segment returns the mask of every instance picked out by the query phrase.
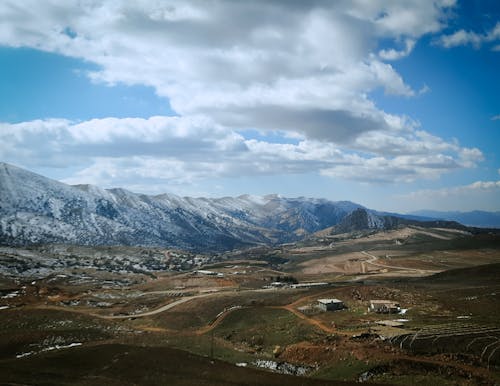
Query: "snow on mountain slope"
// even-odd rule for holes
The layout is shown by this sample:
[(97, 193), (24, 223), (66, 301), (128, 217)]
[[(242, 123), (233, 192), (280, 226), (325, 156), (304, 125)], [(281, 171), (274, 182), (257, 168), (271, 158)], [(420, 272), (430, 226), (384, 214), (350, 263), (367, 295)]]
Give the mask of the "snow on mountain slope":
[(168, 194), (153, 196), (132, 193), (124, 189), (103, 189), (90, 185), (80, 185), (70, 186), (4, 163), (0, 163), (0, 244), (22, 244), (55, 242), (94, 245), (122, 244), (127, 245), (152, 245), (190, 249), (226, 250), (243, 245), (294, 241), (306, 234), (337, 224), (348, 214), (361, 206), (350, 202), (332, 202), (324, 199), (296, 198), (285, 198), (274, 194), (261, 197), (247, 195), (212, 199), (184, 197)]

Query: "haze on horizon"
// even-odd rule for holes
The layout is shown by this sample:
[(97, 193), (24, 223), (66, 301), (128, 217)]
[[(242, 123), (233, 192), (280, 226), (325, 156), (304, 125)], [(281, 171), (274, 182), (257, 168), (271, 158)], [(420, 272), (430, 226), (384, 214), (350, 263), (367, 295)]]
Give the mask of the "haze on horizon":
[(0, 160), (70, 184), (94, 184), (105, 188), (122, 187), (137, 192), (156, 194), (165, 192), (193, 196), (262, 195), (272, 193), (353, 201), (374, 209), (404, 212), (422, 209), (500, 211), (500, 76), (500, 6), (497, 1), (363, 1), (182, 1), (64, 1), (7, 0), (0, 3), (0, 99)]

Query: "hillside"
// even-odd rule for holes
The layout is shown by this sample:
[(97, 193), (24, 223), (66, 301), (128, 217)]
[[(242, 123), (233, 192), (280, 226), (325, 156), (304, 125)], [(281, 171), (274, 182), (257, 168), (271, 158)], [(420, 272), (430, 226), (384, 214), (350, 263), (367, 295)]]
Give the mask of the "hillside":
[(498, 279), (500, 276), (500, 263), (496, 263), (494, 264), (487, 264), (470, 267), (460, 268), (448, 270), (426, 277), (416, 280), (417, 282), (425, 284), (454, 284), (463, 286), (470, 285), (485, 285), (489, 284), (493, 285), (498, 284)]

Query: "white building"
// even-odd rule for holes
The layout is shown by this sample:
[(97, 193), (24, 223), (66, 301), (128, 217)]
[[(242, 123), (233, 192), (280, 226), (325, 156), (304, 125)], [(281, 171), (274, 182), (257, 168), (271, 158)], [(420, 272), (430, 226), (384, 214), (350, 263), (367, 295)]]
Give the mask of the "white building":
[(380, 313), (396, 313), (400, 312), (401, 309), (399, 303), (389, 300), (370, 300), (370, 306), (369, 310), (373, 312)]
[(318, 299), (318, 307), (324, 311), (331, 311), (340, 310), (344, 308), (345, 308), (344, 304), (341, 300), (335, 299)]

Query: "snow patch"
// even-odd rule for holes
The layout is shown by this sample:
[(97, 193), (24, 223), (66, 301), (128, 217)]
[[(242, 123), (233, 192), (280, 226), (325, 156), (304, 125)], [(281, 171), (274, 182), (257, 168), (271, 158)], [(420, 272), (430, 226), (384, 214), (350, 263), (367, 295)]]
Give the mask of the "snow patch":
[(311, 367), (296, 365), (285, 362), (277, 362), (269, 360), (256, 360), (253, 364), (257, 367), (263, 368), (277, 372), (283, 374), (303, 376), (307, 374), (312, 368)]
[(11, 299), (16, 297), (20, 295), (19, 291), (16, 291), (9, 293), (1, 297), (3, 299)]
[(83, 344), (79, 342), (75, 342), (65, 345), (56, 345), (47, 347), (39, 351), (33, 351), (17, 354), (16, 357), (17, 359), (22, 358), (36, 354), (38, 354), (44, 352), (52, 351), (57, 350), (69, 348), (80, 346)]

